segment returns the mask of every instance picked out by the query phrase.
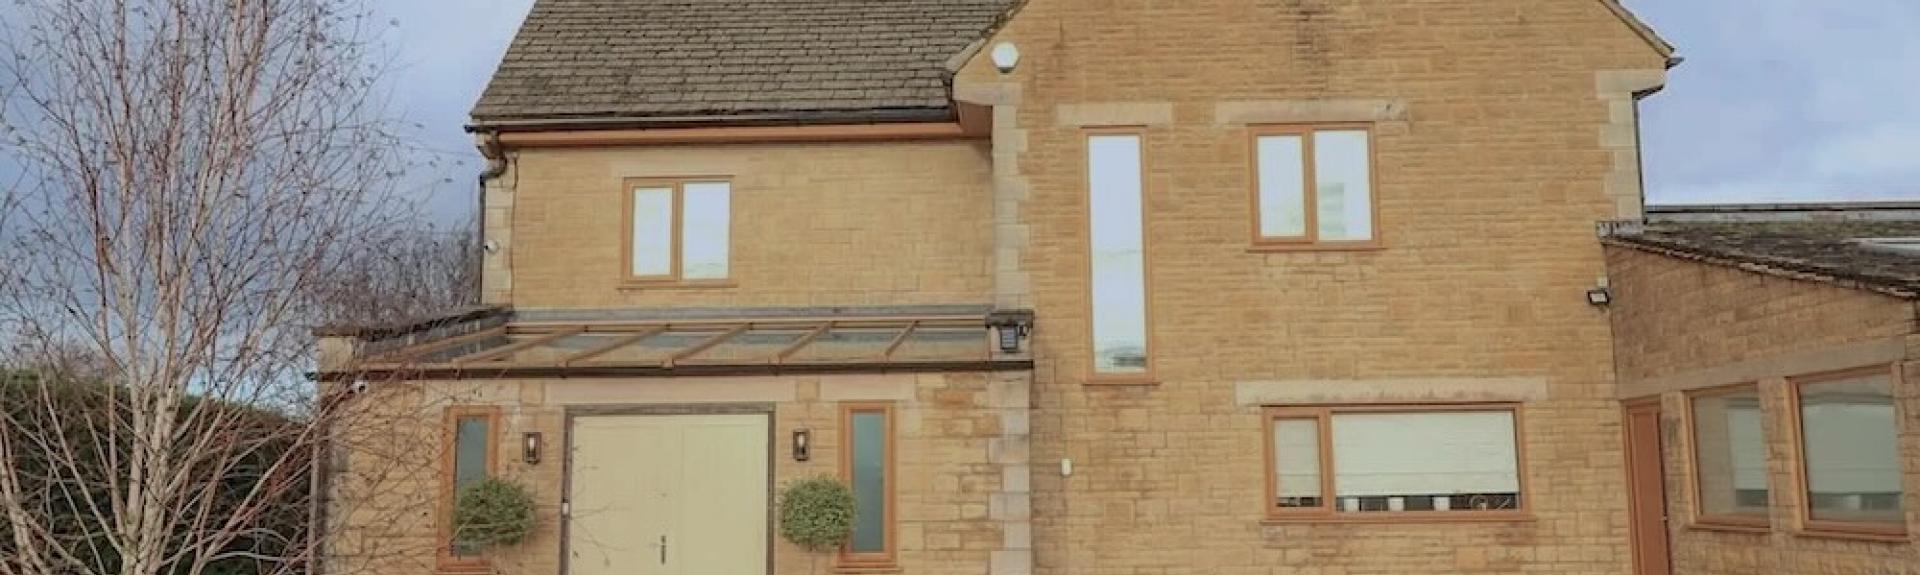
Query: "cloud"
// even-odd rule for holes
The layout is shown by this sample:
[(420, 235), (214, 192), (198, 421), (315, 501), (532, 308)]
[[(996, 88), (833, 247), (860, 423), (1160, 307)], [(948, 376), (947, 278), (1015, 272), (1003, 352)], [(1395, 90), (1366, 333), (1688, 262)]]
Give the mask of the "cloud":
[(418, 150), (414, 155), (416, 162), (410, 181), (410, 194), (434, 214), (444, 219), (465, 218), (475, 210), (475, 177), (482, 168), (471, 137), (463, 131), (470, 111), (531, 5), (533, 0), (411, 0), (402, 2), (375, 2), (380, 21), (390, 22), (383, 39), (389, 51), (387, 85), (392, 94), (393, 111), (412, 127), (408, 134)]
[[(1643, 103), (1642, 127), (1650, 204), (1759, 201), (1920, 200), (1920, 33), (1920, 3), (1909, 0), (1847, 0), (1839, 3), (1802, 0), (1627, 0), (1628, 4), (1678, 46), (1688, 61), (1672, 72), (1668, 89)], [(395, 110), (420, 126), (416, 140), (435, 153), (425, 155), (418, 193), (436, 213), (461, 217), (473, 211), (473, 176), (481, 168), (470, 137), (461, 130), (467, 115), (533, 0), (411, 0), (375, 3), (382, 15), (397, 22), (387, 38), (393, 48)]]
[(1670, 74), (1669, 88), (1643, 103), (1643, 132), (1649, 203), (1878, 200), (1920, 199), (1920, 36), (1908, 32), (1920, 26), (1920, 5), (1906, 0), (1850, 0), (1846, 2), (1807, 2), (1803, 0), (1638, 0), (1629, 3), (1681, 49), (1688, 61)]

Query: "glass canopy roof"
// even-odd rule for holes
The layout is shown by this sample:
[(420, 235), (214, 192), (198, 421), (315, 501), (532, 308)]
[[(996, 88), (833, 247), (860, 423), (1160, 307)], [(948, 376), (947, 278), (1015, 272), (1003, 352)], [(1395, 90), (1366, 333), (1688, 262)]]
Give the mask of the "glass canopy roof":
[(515, 323), (423, 343), (362, 359), (357, 368), (370, 371), (450, 371), (526, 370), (563, 372), (574, 370), (698, 371), (702, 368), (729, 367), (783, 368), (956, 366), (1010, 359), (995, 357), (994, 334), (978, 316), (741, 321), (701, 320), (678, 322), (561, 322)]

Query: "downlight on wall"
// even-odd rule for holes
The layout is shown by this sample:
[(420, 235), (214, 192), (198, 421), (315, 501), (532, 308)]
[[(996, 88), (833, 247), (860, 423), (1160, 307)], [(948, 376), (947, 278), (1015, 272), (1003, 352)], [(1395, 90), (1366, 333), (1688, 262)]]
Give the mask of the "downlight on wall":
[(1612, 296), (1609, 279), (1603, 276), (1597, 279), (1595, 287), (1590, 289), (1586, 292), (1587, 302), (1590, 306), (1597, 308), (1604, 308), (1609, 306), (1612, 302)]
[(990, 56), (997, 70), (1003, 74), (1013, 72), (1020, 59), (1020, 51), (1012, 42), (999, 42), (991, 49)]

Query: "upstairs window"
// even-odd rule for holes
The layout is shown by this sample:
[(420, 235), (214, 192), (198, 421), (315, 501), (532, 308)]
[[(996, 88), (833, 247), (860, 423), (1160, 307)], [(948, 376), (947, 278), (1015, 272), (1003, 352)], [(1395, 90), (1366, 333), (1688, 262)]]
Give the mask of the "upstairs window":
[(1371, 128), (1363, 126), (1323, 126), (1319, 127), (1258, 128), (1253, 131), (1253, 242), (1256, 247), (1325, 249), (1377, 247)]
[(725, 282), (729, 276), (730, 246), (730, 182), (722, 180), (629, 180), (627, 184), (626, 207), (625, 277), (632, 282), (711, 283)]
[(1150, 379), (1149, 318), (1142, 149), (1142, 135), (1139, 131), (1103, 130), (1087, 134), (1087, 164), (1089, 235), (1090, 324), (1092, 353), (1092, 380), (1135, 382)]

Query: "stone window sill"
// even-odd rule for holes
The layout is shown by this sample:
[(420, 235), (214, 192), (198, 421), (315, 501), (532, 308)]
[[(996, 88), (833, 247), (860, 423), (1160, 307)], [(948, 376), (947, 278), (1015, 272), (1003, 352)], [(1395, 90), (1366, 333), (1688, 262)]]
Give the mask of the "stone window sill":
[(1824, 528), (1809, 528), (1794, 532), (1797, 537), (1888, 543), (1907, 543), (1911, 540), (1908, 534), (1888, 531), (1880, 532), (1861, 530), (1857, 531), (1840, 529)]
[(876, 564), (872, 565), (836, 565), (830, 571), (835, 574), (846, 575), (888, 575), (901, 573), (904, 571), (897, 565), (889, 565)]
[(1247, 253), (1258, 254), (1299, 252), (1370, 252), (1385, 251), (1385, 246), (1378, 243), (1318, 243), (1296, 242), (1263, 242), (1253, 244), (1246, 249)]
[(731, 280), (691, 281), (623, 281), (616, 287), (622, 291), (673, 290), (706, 289), (723, 289), (739, 287), (737, 283)]
[(1720, 522), (1704, 520), (1697, 520), (1687, 526), (1687, 529), (1693, 531), (1756, 534), (1768, 534), (1772, 532), (1771, 525), (1762, 523)]
[(1443, 524), (1466, 523), (1532, 523), (1537, 519), (1534, 515), (1524, 512), (1484, 512), (1464, 513), (1382, 512), (1377, 514), (1347, 515), (1306, 515), (1294, 517), (1269, 517), (1260, 521), (1261, 526), (1270, 526), (1330, 524)]

